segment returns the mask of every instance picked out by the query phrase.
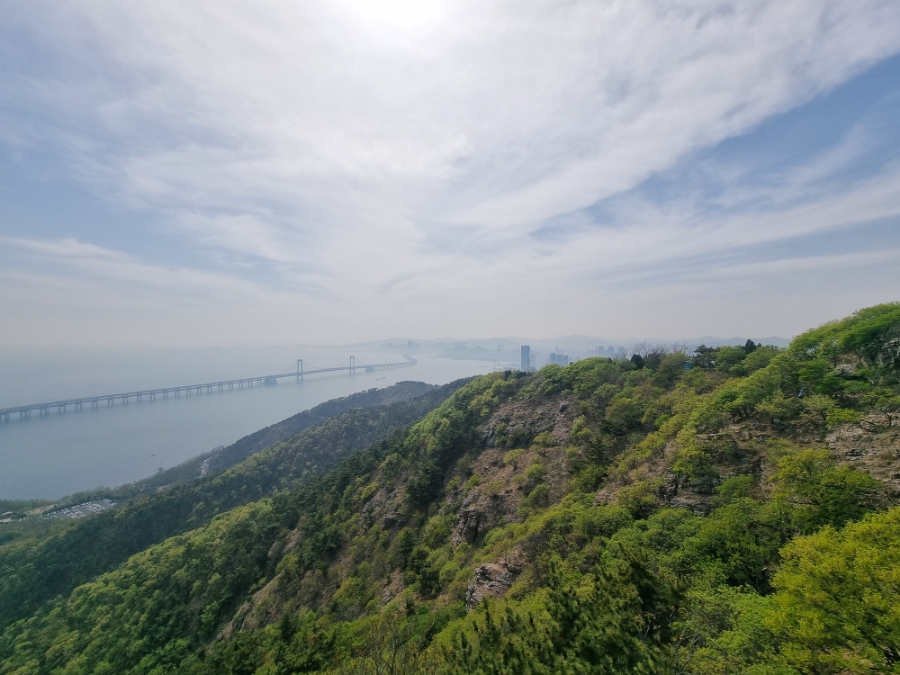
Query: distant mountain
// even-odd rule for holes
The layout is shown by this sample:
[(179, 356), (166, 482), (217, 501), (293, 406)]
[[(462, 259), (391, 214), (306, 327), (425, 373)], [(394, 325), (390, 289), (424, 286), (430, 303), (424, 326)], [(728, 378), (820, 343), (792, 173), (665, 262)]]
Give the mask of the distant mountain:
[[(641, 343), (677, 345), (684, 344), (691, 348), (704, 344), (711, 347), (727, 345), (744, 345), (748, 337), (735, 337), (725, 338), (710, 336), (689, 339), (679, 338), (628, 338), (610, 339), (576, 334), (542, 339), (519, 337), (501, 337), (460, 339), (449, 337), (436, 339), (392, 338), (350, 344), (344, 346), (362, 349), (408, 351), (428, 351), (452, 358), (467, 358), (475, 360), (504, 360), (507, 356), (496, 357), (498, 349), (504, 352), (517, 352), (521, 345), (530, 345), (533, 349), (545, 351), (582, 352), (600, 347), (621, 346), (628, 350)], [(790, 340), (775, 336), (760, 338), (750, 337), (755, 343), (784, 347), (790, 345)], [(466, 357), (466, 350), (472, 354)]]

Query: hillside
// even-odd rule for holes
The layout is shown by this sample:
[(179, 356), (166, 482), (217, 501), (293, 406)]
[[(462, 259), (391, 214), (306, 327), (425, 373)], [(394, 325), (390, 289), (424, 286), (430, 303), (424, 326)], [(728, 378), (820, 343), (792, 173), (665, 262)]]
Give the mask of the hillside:
[(248, 435), (227, 446), (201, 454), (179, 465), (137, 482), (132, 486), (127, 486), (111, 492), (114, 497), (128, 497), (161, 487), (193, 481), (204, 472), (209, 475), (218, 473), (242, 461), (254, 453), (287, 439), (308, 428), (356, 408), (367, 408), (407, 401), (432, 391), (437, 387), (420, 382), (403, 381), (386, 388), (376, 388), (327, 401)]
[[(415, 425), (350, 454), (331, 470), (292, 484), (265, 472), (272, 496), (244, 481), (250, 499), (194, 528), (148, 546), (90, 582), (45, 602), (29, 616), (8, 627), (0, 643), (1, 673), (684, 673), (900, 673), (900, 368), (900, 303), (869, 308), (801, 335), (786, 349), (753, 345), (649, 355), (641, 363), (594, 358), (528, 375), (516, 372), (488, 374), (463, 386)], [(285, 447), (279, 464), (301, 472), (304, 465)], [(254, 457), (222, 474), (253, 472)]]
[[(348, 455), (413, 423), (442, 402), (465, 381), (459, 381), (439, 387), (409, 382), (329, 401), (249, 436), (220, 451), (220, 466), (246, 454), (250, 458), (216, 475), (168, 486), (169, 490), (149, 494), (110, 512), (77, 522), (53, 522), (49, 531), (40, 529), (18, 541), (0, 547), (0, 628), (32, 612), (42, 603), (60, 593), (64, 593), (125, 561), (129, 556), (171, 536), (202, 525), (217, 514), (258, 499), (330, 469)], [(264, 442), (273, 444), (261, 451)]]

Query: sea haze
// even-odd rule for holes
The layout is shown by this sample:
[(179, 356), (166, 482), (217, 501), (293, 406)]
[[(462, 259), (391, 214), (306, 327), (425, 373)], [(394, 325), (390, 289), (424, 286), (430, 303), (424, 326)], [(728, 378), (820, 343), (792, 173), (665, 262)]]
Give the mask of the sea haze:
[[(20, 419), (16, 415), (7, 423), (0, 423), (0, 499), (55, 498), (100, 486), (117, 486), (151, 475), (161, 468), (167, 468), (323, 402), (374, 387), (381, 388), (407, 379), (439, 384), (488, 371), (499, 366), (481, 361), (461, 361), (416, 354), (417, 366), (367, 373), (308, 376), (302, 384), (290, 379), (279, 380), (279, 385), (130, 403), (84, 410)], [(306, 369), (347, 365), (351, 352), (338, 349), (296, 348), (183, 350), (161, 351), (81, 351), (61, 353), (8, 353), (0, 358), (0, 408), (87, 395), (105, 394), (290, 372), (296, 369), (296, 358), (303, 357)], [(403, 361), (399, 353), (353, 352), (358, 365)]]

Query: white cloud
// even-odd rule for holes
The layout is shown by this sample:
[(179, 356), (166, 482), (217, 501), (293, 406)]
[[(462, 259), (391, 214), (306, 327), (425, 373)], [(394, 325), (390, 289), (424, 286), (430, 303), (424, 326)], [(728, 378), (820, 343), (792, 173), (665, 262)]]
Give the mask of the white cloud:
[[(517, 323), (519, 313), (548, 306), (574, 286), (643, 276), (653, 265), (897, 213), (897, 176), (890, 171), (843, 194), (816, 194), (814, 203), (796, 205), (789, 197), (808, 193), (872, 141), (858, 134), (813, 166), (785, 177), (781, 207), (772, 213), (747, 212), (713, 220), (687, 198), (661, 206), (634, 200), (618, 207), (616, 229), (598, 230), (579, 211), (607, 197), (621, 194), (702, 149), (810, 100), (900, 49), (900, 4), (886, 0), (794, 0), (778, 2), (625, 1), (589, 2), (343, 2), (264, 5), (233, 2), (68, 4), (49, 22), (27, 7), (8, 20), (34, 36), (39, 48), (68, 63), (0, 78), (2, 142), (26, 149), (52, 145), (85, 186), (135, 211), (150, 213), (193, 254), (195, 269), (85, 248), (88, 237), (73, 231), (71, 241), (12, 243), (80, 275), (151, 285), (161, 296), (178, 285), (246, 297), (277, 296), (276, 306), (298, 302), (328, 318), (335, 304), (366, 322), (345, 338), (369, 337), (398, 320), (412, 333), (481, 333), (477, 320)], [(537, 241), (529, 235), (552, 220), (566, 232), (557, 242)], [(558, 315), (572, 330), (589, 331), (573, 309)]]

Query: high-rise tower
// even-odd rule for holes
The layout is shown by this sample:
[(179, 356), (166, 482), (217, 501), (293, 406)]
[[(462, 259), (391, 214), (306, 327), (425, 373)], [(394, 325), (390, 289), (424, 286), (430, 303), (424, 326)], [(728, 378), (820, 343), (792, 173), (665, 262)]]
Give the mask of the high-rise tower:
[(530, 345), (522, 345), (521, 350), (520, 369), (525, 372), (529, 371), (531, 367), (530, 349)]

